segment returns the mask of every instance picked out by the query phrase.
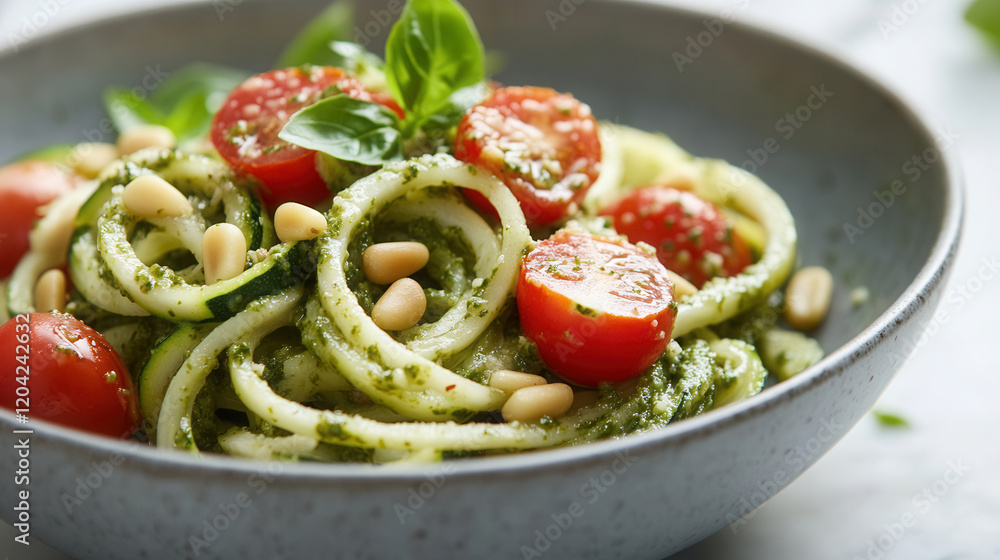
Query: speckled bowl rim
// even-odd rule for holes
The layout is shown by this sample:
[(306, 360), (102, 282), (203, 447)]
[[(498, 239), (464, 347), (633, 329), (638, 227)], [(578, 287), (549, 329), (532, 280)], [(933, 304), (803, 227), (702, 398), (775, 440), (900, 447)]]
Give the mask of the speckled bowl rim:
[[(849, 341), (803, 372), (748, 399), (650, 432), (570, 447), (540, 450), (533, 452), (453, 461), (454, 470), (449, 476), (454, 479), (491, 473), (543, 470), (569, 463), (613, 456), (623, 451), (640, 452), (644, 449), (677, 446), (765, 413), (771, 408), (839, 375), (854, 362), (876, 349), (881, 340), (891, 335), (928, 301), (930, 294), (940, 287), (957, 252), (962, 230), (965, 194), (958, 159), (953, 152), (943, 151), (940, 160), (946, 181), (942, 224), (929, 256), (915, 278), (898, 298), (872, 323)], [(136, 467), (165, 468), (195, 474), (208, 470), (224, 473), (255, 473), (270, 462), (205, 454), (196, 456), (107, 438), (34, 419), (29, 427), (37, 434), (57, 440), (68, 448), (120, 454)], [(301, 481), (348, 482), (359, 480), (383, 480), (422, 481), (428, 472), (440, 468), (435, 465), (366, 465), (306, 462), (289, 464), (277, 477)], [(729, 25), (814, 57), (851, 74), (893, 105), (926, 140), (934, 137), (923, 119), (896, 93), (871, 75), (834, 54), (756, 24), (736, 21)], [(78, 32), (80, 28), (111, 21), (150, 17), (162, 13), (185, 9), (204, 2), (197, 0), (183, 0), (168, 6), (157, 6), (90, 20), (46, 35), (30, 42), (31, 46), (57, 40), (64, 35)], [(629, 7), (649, 8), (696, 17), (712, 17), (709, 12), (652, 0), (594, 0)], [(25, 428), (16, 423), (13, 412), (0, 409), (0, 422), (4, 427)], [(0, 58), (10, 55), (2, 49)]]

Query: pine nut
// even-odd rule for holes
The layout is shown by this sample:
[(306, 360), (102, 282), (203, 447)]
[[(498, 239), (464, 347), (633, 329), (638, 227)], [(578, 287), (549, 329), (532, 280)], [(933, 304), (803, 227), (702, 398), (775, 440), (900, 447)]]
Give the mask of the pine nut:
[(505, 421), (510, 422), (518, 421), (527, 422), (538, 420), (546, 416), (557, 418), (563, 417), (572, 405), (574, 397), (572, 388), (568, 384), (558, 383), (525, 387), (517, 390), (513, 393), (501, 409), (501, 413)]
[(58, 269), (50, 269), (41, 275), (35, 286), (35, 309), (40, 312), (62, 311), (65, 307), (67, 299), (66, 288), (66, 279), (64, 273)]
[(545, 378), (537, 375), (509, 370), (498, 370), (493, 373), (489, 380), (489, 386), (499, 389), (509, 394), (514, 392), (519, 389), (530, 386), (545, 385), (547, 382)]
[(94, 178), (98, 176), (101, 171), (120, 156), (119, 150), (115, 145), (106, 143), (81, 143), (76, 146), (73, 152), (73, 156), (76, 160), (73, 167), (76, 172), (81, 175), (88, 178)]
[(130, 129), (121, 133), (118, 138), (117, 145), (121, 155), (128, 155), (146, 148), (174, 148), (176, 144), (176, 137), (170, 129), (157, 125), (146, 125)]
[(191, 204), (184, 195), (161, 177), (154, 175), (142, 175), (130, 182), (125, 188), (123, 194), (123, 201), (130, 211), (141, 217), (177, 217), (189, 214), (193, 211)]
[(371, 316), (376, 325), (387, 331), (394, 331), (403, 330), (416, 325), (426, 310), (426, 297), (420, 284), (409, 278), (403, 278), (392, 284), (374, 306)]
[(312, 208), (301, 204), (289, 202), (278, 207), (275, 213), (274, 222), (276, 232), (280, 241), (285, 242), (311, 240), (321, 235), (327, 229), (327, 223), (323, 214)]
[(206, 284), (210, 285), (220, 281), (234, 278), (244, 271), (247, 249), (247, 243), (242, 231), (235, 225), (227, 223), (220, 223), (211, 226), (206, 230), (202, 239), (202, 255)]
[(833, 277), (824, 267), (815, 266), (801, 269), (793, 275), (786, 290), (785, 309), (785, 318), (789, 325), (801, 331), (807, 331), (813, 329), (825, 318), (831, 303), (833, 288)]
[(416, 242), (390, 242), (372, 245), (365, 249), (362, 255), (362, 267), (365, 275), (369, 281), (381, 285), (390, 284), (401, 278), (406, 277), (423, 268), (429, 260), (429, 251), (424, 244)]
[(678, 298), (695, 294), (699, 290), (691, 282), (671, 270), (667, 269), (668, 275), (673, 284), (674, 290), (674, 297)]

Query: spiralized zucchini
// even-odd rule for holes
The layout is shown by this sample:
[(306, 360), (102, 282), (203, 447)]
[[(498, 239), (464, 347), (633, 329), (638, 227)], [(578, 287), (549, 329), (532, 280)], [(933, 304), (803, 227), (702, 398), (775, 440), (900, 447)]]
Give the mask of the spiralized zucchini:
[(586, 207), (594, 209), (608, 205), (623, 193), (638, 186), (660, 183), (686, 188), (719, 206), (737, 211), (762, 226), (766, 242), (759, 260), (734, 277), (714, 279), (695, 294), (681, 300), (673, 332), (674, 337), (685, 335), (697, 329), (724, 321), (763, 303), (769, 295), (786, 281), (794, 265), (797, 238), (793, 217), (781, 197), (755, 176), (724, 161), (696, 158), (684, 151), (664, 135), (654, 134), (616, 125), (606, 124), (602, 138), (606, 171), (621, 179), (616, 188), (597, 184), (584, 203)]
[[(665, 354), (640, 377), (619, 385), (604, 384), (559, 419), (503, 423), (498, 412), (508, 395), (486, 383), (496, 369), (512, 369), (549, 376), (530, 341), (521, 334), (513, 301), (521, 259), (534, 245), (517, 200), (499, 180), (446, 154), (427, 155), (387, 166), (338, 193), (326, 215), (328, 228), (315, 242), (279, 243), (252, 187), (234, 179), (224, 164), (208, 157), (168, 151), (146, 151), (124, 158), (86, 188), (58, 201), (46, 221), (76, 216), (68, 254), (75, 293), (71, 307), (97, 322), (110, 337), (124, 341), (136, 325), (153, 325), (161, 337), (144, 362), (138, 381), (145, 430), (156, 446), (193, 452), (210, 451), (255, 458), (367, 462), (420, 461), (571, 445), (649, 430), (747, 398), (762, 389), (767, 372), (752, 344), (722, 335), (735, 318), (759, 308), (784, 283), (793, 265), (796, 239), (793, 219), (780, 197), (758, 179), (723, 162), (693, 158), (667, 138), (605, 123), (601, 129), (604, 168), (575, 218), (605, 232), (595, 212), (635, 187), (659, 182), (685, 188), (734, 212), (759, 238), (760, 258), (738, 276), (714, 279), (695, 293), (680, 299), (672, 340)], [(398, 332), (385, 332), (371, 320), (372, 306), (386, 288), (370, 283), (361, 271), (361, 253), (374, 242), (417, 240), (429, 247), (430, 261), (422, 278), (429, 308), (422, 323)], [(250, 242), (245, 273), (206, 287), (201, 269), (201, 238), (208, 225), (223, 221), (236, 224)], [(131, 215), (122, 200), (123, 185), (144, 173), (156, 173), (184, 192), (197, 212), (187, 217), (146, 219)], [(63, 259), (33, 239), (33, 250), (16, 271), (6, 291), (11, 312), (31, 311), (31, 288), (40, 273)], [(500, 224), (491, 224), (466, 203), (458, 188), (478, 190), (496, 209)]]
[[(450, 419), (465, 420), (477, 412), (498, 409), (505, 399), (504, 393), (456, 375), (430, 359), (452, 354), (470, 344), (488, 327), (512, 293), (519, 269), (519, 259), (531, 240), (516, 199), (497, 179), (474, 170), (446, 155), (424, 157), (386, 168), (358, 182), (335, 199), (330, 215), (333, 222), (327, 235), (318, 240), (319, 262), (317, 268), (318, 292), (325, 318), (355, 352), (345, 353), (314, 339), (311, 346), (318, 355), (339, 369), (350, 382), (374, 401), (416, 419), (434, 421)], [(443, 185), (460, 185), (480, 192), (495, 206), (501, 218), (502, 240), (499, 254), (488, 250), (494, 234), (489, 228), (473, 227), (483, 220), (472, 213), (453, 212), (475, 225), (464, 233), (480, 236), (469, 239), (471, 245), (480, 249), (475, 267), (480, 281), (469, 286), (451, 309), (434, 324), (428, 325), (422, 336), (411, 340), (409, 346), (398, 342), (374, 323), (354, 296), (347, 277), (350, 240), (371, 216), (401, 197), (419, 197), (425, 189), (439, 188)], [(461, 203), (452, 198), (452, 205), (457, 208)]]
[(32, 231), (29, 237), (31, 250), (18, 264), (11, 276), (6, 290), (7, 296), (7, 307), (12, 315), (36, 311), (34, 304), (34, 288), (40, 276), (47, 270), (65, 264), (68, 243), (73, 231), (73, 221), (85, 201), (92, 196), (98, 185), (92, 182), (77, 188), (53, 202), (45, 216)]

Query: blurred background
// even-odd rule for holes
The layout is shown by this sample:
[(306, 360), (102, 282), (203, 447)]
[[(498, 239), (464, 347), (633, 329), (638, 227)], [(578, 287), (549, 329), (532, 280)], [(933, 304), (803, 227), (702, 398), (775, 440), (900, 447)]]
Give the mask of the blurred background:
[[(906, 100), (932, 129), (955, 139), (948, 149), (957, 149), (966, 180), (967, 208), (964, 241), (937, 318), (917, 343), (916, 351), (879, 402), (875, 412), (864, 419), (831, 452), (772, 500), (726, 529), (673, 558), (683, 560), (737, 558), (777, 560), (794, 559), (943, 560), (1000, 559), (1000, 406), (1000, 359), (997, 352), (997, 315), (1000, 311), (1000, 247), (997, 243), (1000, 193), (1000, 0), (981, 0), (967, 19), (972, 0), (840, 0), (833, 2), (782, 0), (671, 0), (665, 3), (703, 11), (707, 19), (720, 18), (769, 29), (825, 50), (866, 72)], [(46, 34), (136, 7), (112, 0), (0, 0), (0, 50)], [(0, 554), (11, 559), (69, 559), (35, 540), (30, 548), (12, 544), (14, 529), (0, 522)], [(972, 23), (993, 28), (993, 40)], [(176, 2), (146, 0), (143, 6)]]

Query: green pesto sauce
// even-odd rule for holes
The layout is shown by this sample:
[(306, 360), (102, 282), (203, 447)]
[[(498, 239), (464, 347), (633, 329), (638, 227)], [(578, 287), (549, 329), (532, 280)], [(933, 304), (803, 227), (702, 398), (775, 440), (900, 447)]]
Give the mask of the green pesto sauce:
[(352, 433), (344, 427), (342, 423), (324, 418), (316, 427), (316, 431), (322, 440), (329, 442), (358, 443), (363, 443), (362, 439)]
[(348, 287), (354, 292), (359, 303), (366, 313), (370, 314), (375, 304), (384, 292), (386, 287), (379, 286), (366, 279), (362, 267), (362, 255), (365, 249), (375, 243), (372, 224), (368, 218), (360, 221), (353, 231), (347, 247), (347, 257), (343, 267)]
[(232, 388), (228, 373), (228, 365), (224, 362), (220, 367), (215, 369), (206, 379), (205, 384), (196, 397), (193, 404), (191, 420), (191, 431), (194, 442), (201, 451), (218, 451), (218, 437), (221, 433), (216, 414), (216, 403), (217, 395), (226, 390), (231, 392)]
[(604, 412), (596, 418), (583, 422), (580, 427), (588, 434), (581, 440), (588, 441), (594, 439), (617, 437), (662, 426), (674, 421), (690, 417), (711, 409), (714, 405), (716, 392), (725, 386), (722, 382), (728, 370), (720, 365), (704, 340), (689, 338), (682, 341), (679, 353), (669, 350), (640, 377), (634, 393), (624, 398), (613, 385), (603, 384), (600, 388), (600, 396), (595, 406)]
[(277, 391), (280, 384), (284, 379), (285, 375), (284, 367), (286, 362), (306, 351), (306, 347), (302, 344), (300, 331), (293, 326), (286, 326), (275, 331), (264, 338), (255, 350), (253, 356), (254, 361), (264, 366), (263, 378), (273, 390)]

